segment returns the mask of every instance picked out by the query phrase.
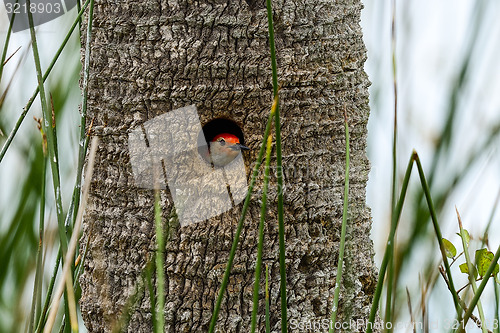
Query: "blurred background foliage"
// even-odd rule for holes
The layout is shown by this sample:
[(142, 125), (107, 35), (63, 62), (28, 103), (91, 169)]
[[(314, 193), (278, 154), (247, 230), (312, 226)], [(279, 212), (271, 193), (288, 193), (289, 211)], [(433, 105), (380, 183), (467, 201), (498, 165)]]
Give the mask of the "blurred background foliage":
[[(45, 208), (45, 225), (44, 264), (45, 270), (42, 294), (46, 292), (58, 249), (56, 214), (50, 172), (45, 174), (43, 167), (42, 135), (34, 118), (41, 119), (42, 115), (39, 97), (37, 97), (29, 111), (12, 143), (0, 164), (0, 271), (0, 332), (24, 332), (28, 326), (31, 306), (36, 265), (36, 256), (39, 240), (40, 205), (42, 194), (42, 178), (46, 175)], [(79, 84), (81, 67), (79, 34), (76, 30), (66, 46), (45, 84), (47, 93), (52, 100), (57, 126), (58, 145), (64, 209), (68, 208), (76, 175), (79, 134), (79, 106), (81, 99)], [(8, 136), (37, 86), (29, 30), (12, 34), (6, 53), (6, 60), (0, 82), (0, 146), (4, 146)], [(42, 66), (45, 71), (77, 14), (74, 9), (69, 14), (36, 28)], [(0, 53), (4, 52), (9, 23), (4, 6), (0, 4)]]
[[(476, 242), (480, 242), (486, 229), (491, 250), (499, 244), (500, 224), (495, 209), (500, 186), (500, 162), (498, 152), (500, 129), (500, 67), (498, 54), (500, 50), (500, 3), (496, 0), (472, 1), (468, 0), (418, 1), (397, 0), (395, 20), (395, 53), (398, 93), (398, 122), (397, 177), (400, 181), (412, 148), (417, 148), (430, 181), (444, 236), (459, 246), (459, 238), (453, 235), (458, 231), (454, 206), (460, 210), (464, 224)], [(0, 332), (23, 332), (28, 325), (33, 291), (43, 171), (42, 137), (33, 118), (41, 118), (40, 102), (37, 98), (0, 166)], [(391, 204), (392, 130), (394, 107), (391, 24), (393, 19), (391, 0), (366, 0), (361, 22), (368, 53), (366, 68), (371, 81), (371, 113), (369, 125), (368, 152), (372, 165), (366, 200), (373, 211), (373, 236), (376, 252), (376, 264), (380, 263), (390, 223)], [(397, 240), (395, 264), (400, 270), (397, 285), (396, 304), (406, 304), (407, 286), (415, 309), (427, 308), (428, 321), (453, 317), (453, 301), (437, 271), (440, 255), (428, 222), (429, 214), (423, 203), (420, 185), (414, 175)], [(76, 176), (80, 129), (79, 108), (81, 97), (79, 86), (81, 67), (79, 33), (75, 31), (46, 83), (46, 91), (52, 95), (56, 117), (64, 209), (68, 209)], [(37, 85), (28, 31), (13, 34), (6, 52), (7, 58), (14, 54), (5, 65), (0, 81), (0, 146), (4, 145), (6, 138)], [(45, 231), (43, 295), (46, 291), (57, 253), (57, 225), (51, 179), (49, 172), (46, 176)], [(74, 8), (70, 13), (37, 28), (42, 67), (45, 70), (77, 14)], [(4, 52), (8, 26), (5, 9), (0, 5), (0, 53)], [(393, 320), (407, 320), (408, 312), (404, 305), (394, 309)], [(460, 282), (457, 287), (466, 284), (467, 278), (454, 265), (453, 269)], [(485, 312), (493, 319), (494, 301), (485, 302)], [(485, 293), (493, 298), (494, 292)]]
[[(395, 61), (398, 112), (397, 123), (397, 178), (400, 185), (411, 150), (416, 149), (423, 163), (444, 236), (461, 248), (456, 214), (454, 205), (460, 211), (464, 225), (471, 232), (474, 246), (478, 247), (487, 233), (490, 249), (494, 252), (499, 243), (499, 215), (496, 211), (500, 186), (500, 159), (498, 155), (500, 127), (500, 70), (498, 54), (500, 50), (500, 3), (496, 1), (388, 1), (366, 1), (362, 19), (363, 32), (368, 51), (366, 70), (372, 82), (370, 98), (371, 112), (369, 125), (368, 154), (373, 165), (367, 190), (367, 201), (372, 210), (373, 221), (372, 236), (375, 245), (377, 265), (381, 260), (390, 224), (391, 207), (392, 131), (394, 115), (393, 56)], [(409, 288), (414, 310), (421, 311), (426, 308), (428, 321), (438, 321), (442, 331), (446, 320), (453, 320), (454, 307), (451, 296), (437, 269), (441, 258), (429, 219), (429, 213), (418, 178), (414, 175), (410, 184), (410, 194), (404, 206), (402, 220), (398, 229), (395, 259), (398, 291), (393, 296), (400, 305), (393, 309), (393, 321), (409, 321), (406, 287)], [(488, 325), (491, 330), (495, 309), (495, 294), (492, 285), (483, 295), (489, 302), (483, 303), (489, 319)], [(461, 274), (456, 263), (452, 270), (458, 282), (457, 289), (467, 283), (467, 275)], [(394, 17), (395, 35), (391, 30)], [(470, 332), (482, 331), (475, 326)]]

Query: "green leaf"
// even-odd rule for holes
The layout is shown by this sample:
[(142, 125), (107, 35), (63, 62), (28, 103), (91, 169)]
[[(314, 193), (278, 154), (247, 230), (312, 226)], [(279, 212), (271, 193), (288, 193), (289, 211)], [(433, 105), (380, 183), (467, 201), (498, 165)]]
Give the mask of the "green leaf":
[[(468, 264), (466, 263), (461, 263), (463, 264), (459, 265), (460, 270), (462, 273), (469, 274)], [(477, 268), (476, 270), (473, 266), (473, 272), (474, 278), (477, 278)]]
[(453, 258), (456, 256), (457, 252), (457, 251), (454, 245), (448, 240), (444, 238), (442, 238), (443, 243), (445, 250), (446, 256), (449, 258)]
[[(477, 250), (475, 255), (476, 261), (476, 265), (478, 272), (481, 277), (483, 277), (488, 269), (494, 257), (494, 254), (486, 249), (487, 248), (482, 248), (484, 249)], [(498, 269), (495, 270), (498, 272)]]

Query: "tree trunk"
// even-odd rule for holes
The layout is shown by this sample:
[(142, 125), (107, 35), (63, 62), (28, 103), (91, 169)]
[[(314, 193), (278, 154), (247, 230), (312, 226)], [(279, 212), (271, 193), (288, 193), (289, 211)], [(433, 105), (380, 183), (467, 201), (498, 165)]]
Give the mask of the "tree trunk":
[[(84, 274), (81, 279), (82, 293), (81, 308), (85, 323), (90, 332), (110, 331), (136, 287), (147, 261), (153, 257), (155, 248), (154, 191), (138, 181), (131, 164), (129, 135), (150, 120), (178, 108), (195, 105), (202, 126), (215, 118), (231, 119), (240, 127), (251, 150), (243, 155), (248, 177), (256, 160), (272, 101), (272, 87), (266, 11), (263, 2), (202, 0), (122, 1), (97, 0), (95, 4), (90, 67), (88, 120), (93, 122), (93, 133), (101, 137), (85, 220), (83, 244), (89, 242)], [(365, 203), (365, 188), (369, 170), (366, 154), (366, 126), (368, 119), (368, 79), (363, 67), (366, 57), (359, 20), (362, 6), (360, 0), (275, 0), (273, 4), (282, 118), (287, 291), (289, 332), (301, 331), (330, 317), (336, 274), (342, 215), (345, 157), (344, 110), (347, 110), (351, 136), (351, 169), (346, 252), (338, 321), (351, 322), (349, 331), (363, 331), (352, 322), (367, 318), (376, 280), (370, 231), (370, 215)], [(203, 221), (173, 228), (165, 250), (166, 301), (164, 314), (167, 332), (207, 332), (242, 206), (238, 204), (229, 211)], [(218, 332), (249, 332), (260, 207), (261, 175), (251, 202), (217, 325)], [(271, 331), (280, 332), (280, 308), (276, 179), (272, 176), (265, 231), (264, 264), (268, 264), (270, 275)], [(126, 332), (152, 332), (148, 287), (139, 296)], [(169, 189), (161, 189), (161, 203), (164, 220), (172, 220), (173, 197)], [(264, 291), (261, 287), (258, 328), (262, 333), (264, 325)]]

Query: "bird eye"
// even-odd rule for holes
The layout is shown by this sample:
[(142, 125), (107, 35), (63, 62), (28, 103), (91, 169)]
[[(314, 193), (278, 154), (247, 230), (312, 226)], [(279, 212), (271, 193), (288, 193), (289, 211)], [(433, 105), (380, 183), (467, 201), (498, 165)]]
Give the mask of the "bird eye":
[(221, 145), (224, 146), (225, 144), (225, 140), (222, 138), (221, 138), (218, 140)]

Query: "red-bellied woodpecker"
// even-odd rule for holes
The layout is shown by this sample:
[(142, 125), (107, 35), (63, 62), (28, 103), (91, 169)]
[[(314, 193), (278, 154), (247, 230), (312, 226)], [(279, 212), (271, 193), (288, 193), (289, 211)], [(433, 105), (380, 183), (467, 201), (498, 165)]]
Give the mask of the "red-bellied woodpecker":
[(209, 144), (209, 148), (210, 156), (212, 164), (216, 167), (222, 167), (228, 164), (234, 160), (242, 150), (249, 150), (249, 148), (240, 143), (239, 138), (232, 134), (227, 133), (223, 133), (214, 137)]

